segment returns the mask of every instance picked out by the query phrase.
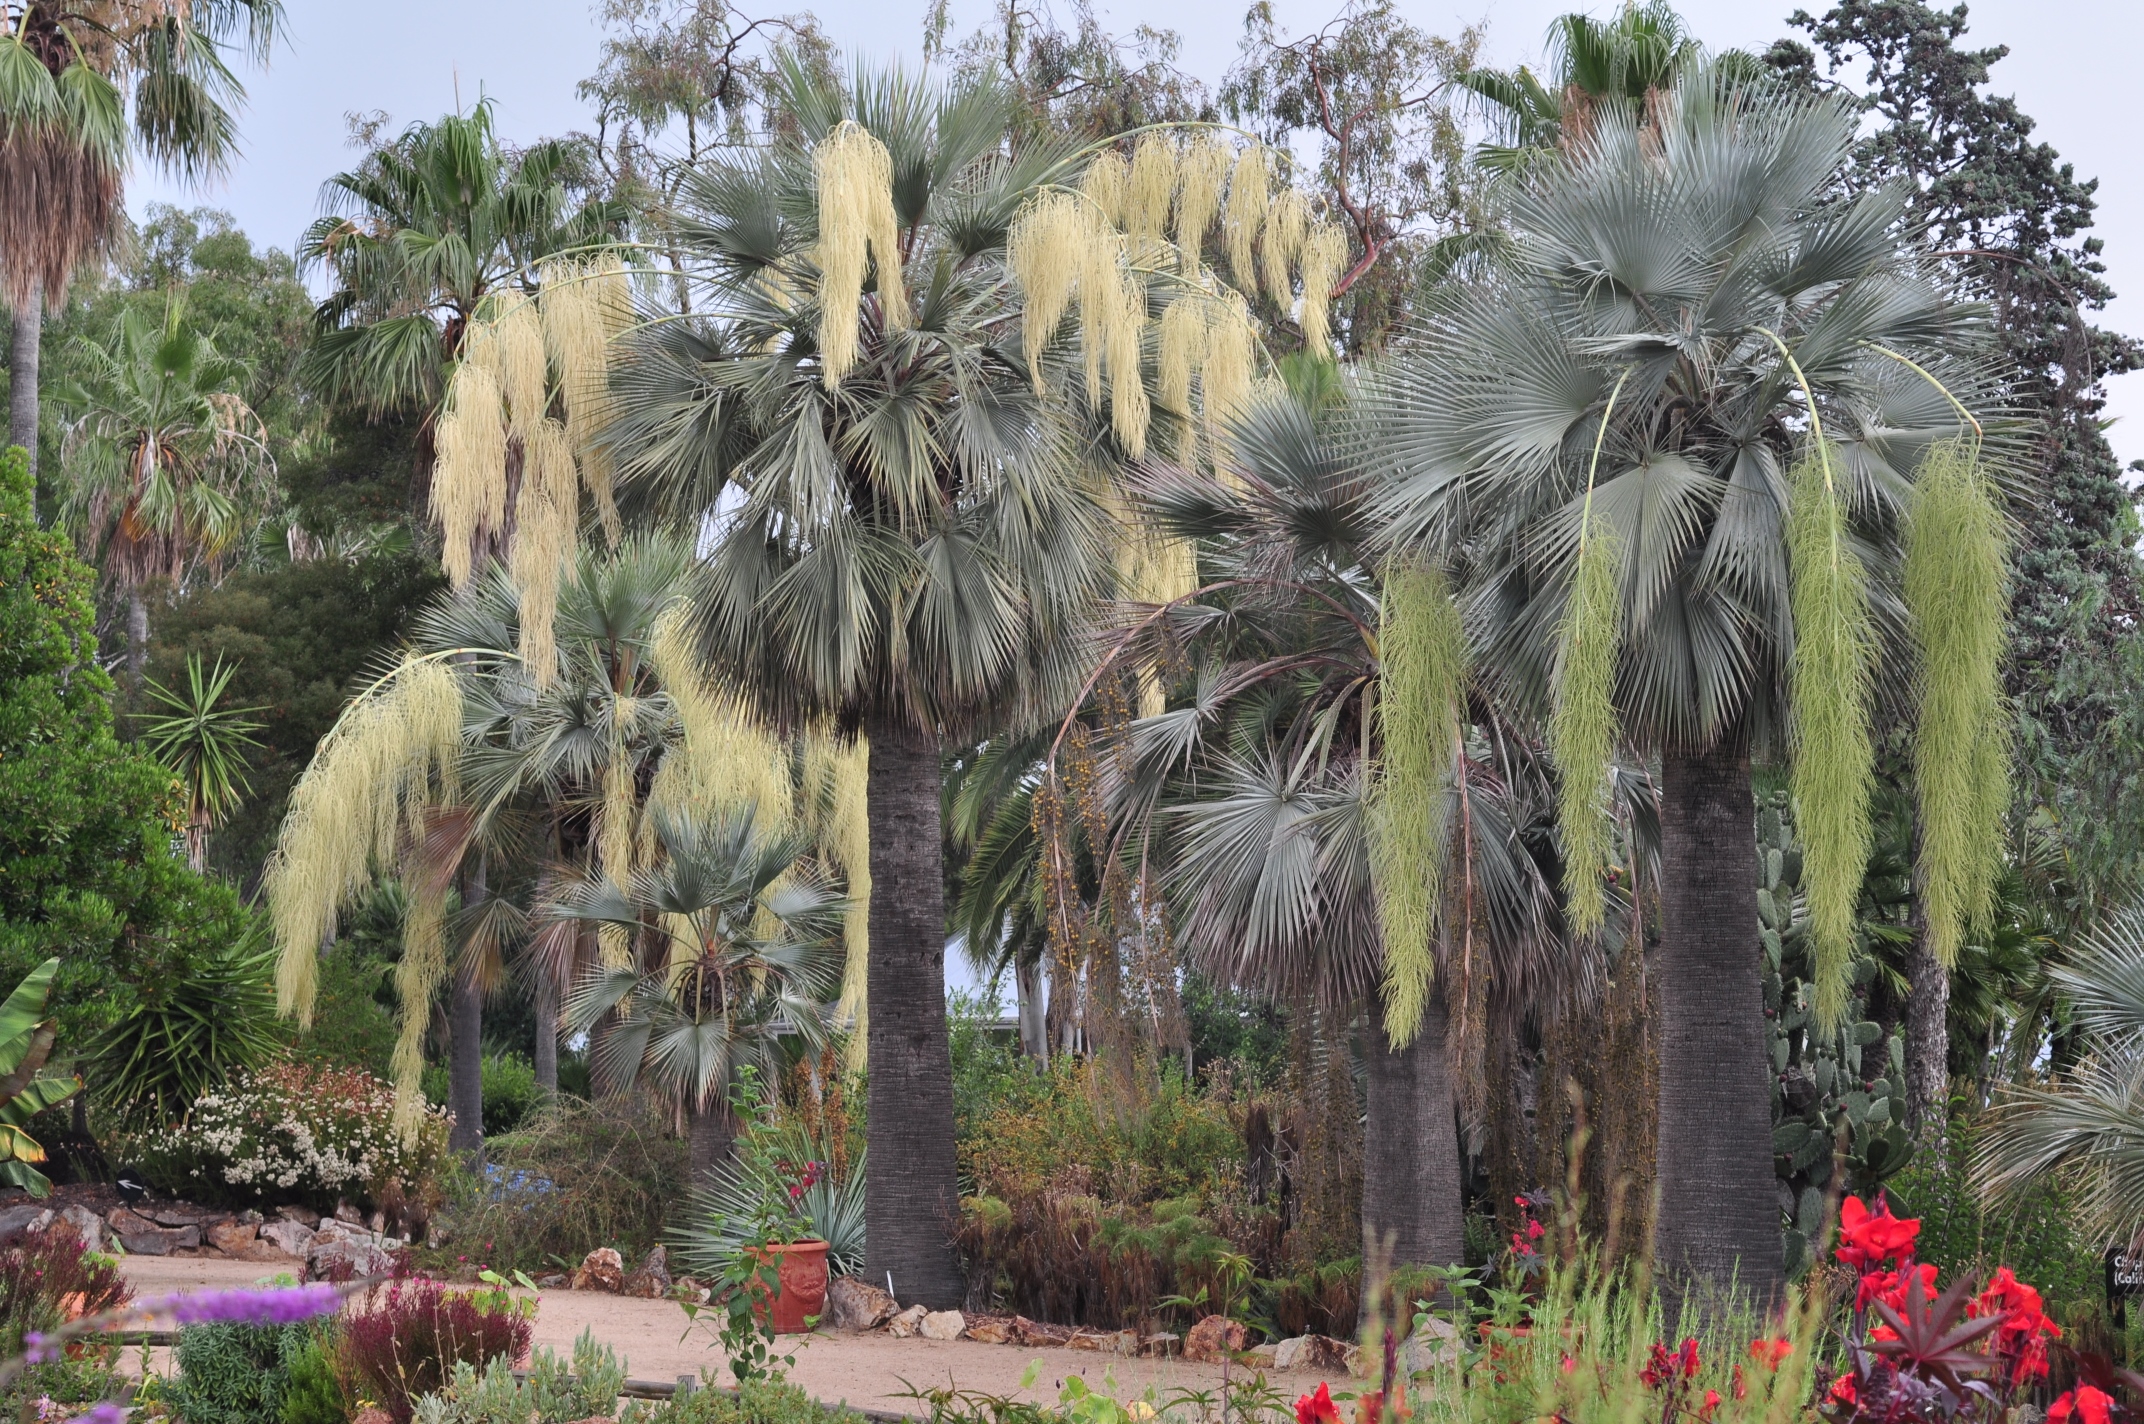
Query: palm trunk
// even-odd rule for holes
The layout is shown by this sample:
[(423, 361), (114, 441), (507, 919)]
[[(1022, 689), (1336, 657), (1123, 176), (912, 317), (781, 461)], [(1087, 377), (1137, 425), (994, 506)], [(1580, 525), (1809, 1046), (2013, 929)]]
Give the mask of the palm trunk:
[(718, 1100), (689, 1112), (688, 1139), (689, 1183), (694, 1188), (705, 1186), (710, 1175), (729, 1162), (734, 1153), (735, 1133), (729, 1108)]
[(10, 443), (24, 448), (28, 456), (29, 471), (34, 481), (37, 469), (42, 308), (41, 294), (34, 291), (15, 313), (11, 338)]
[(558, 987), (551, 974), (538, 971), (535, 993), (536, 1038), (533, 1055), (534, 1074), (539, 1091), (546, 1097), (556, 1097), (558, 1078)]
[[(481, 1155), (483, 1140), (482, 1120), (481, 1043), (483, 990), (473, 973), (457, 973), (454, 977), (450, 1005), (450, 1044), (448, 1108), (454, 1120), (450, 1135), (450, 1149), (474, 1159)], [(472, 910), (487, 898), (487, 867), (480, 853), (465, 884), (464, 907)]]
[(137, 689), (143, 680), (150, 637), (150, 628), (146, 597), (143, 588), (137, 583), (127, 587), (127, 649), (126, 656), (129, 678)]
[(1390, 1238), (1392, 1266), (1457, 1266), (1465, 1262), (1463, 1183), (1446, 1049), (1447, 1008), (1440, 990), (1425, 1010), (1419, 1035), (1405, 1049), (1393, 1049), (1376, 1014), (1365, 1032), (1364, 1051), (1367, 1085), (1367, 1121), (1364, 1137), (1362, 1218), (1366, 1255)]
[(960, 1306), (966, 1289), (949, 1237), (958, 1208), (950, 1055), (945, 1003), (940, 752), (935, 738), (891, 717), (870, 727), (868, 803), (872, 889), (869, 908), (867, 1144), (870, 1164), (866, 1192), (867, 1280), (881, 1284), (890, 1271), (898, 1299), (942, 1309)]
[(1046, 1067), (1049, 1057), (1048, 1037), (1045, 1014), (1042, 961), (1038, 957), (1034, 960), (1015, 963), (1015, 982), (1021, 1052)]
[(1718, 1292), (1731, 1284), (1764, 1309), (1776, 1298), (1782, 1281), (1782, 1242), (1770, 1136), (1771, 1090), (1756, 901), (1755, 822), (1748, 752), (1723, 745), (1702, 753), (1669, 752), (1663, 755), (1660, 800), (1663, 941), (1658, 958), (1660, 1001), (1656, 1265), (1671, 1292)]
[(1948, 1080), (1947, 1076), (1949, 971), (1937, 961), (1916, 913), (1916, 936), (1908, 967), (1910, 989), (1907, 1008), (1906, 1072), (1909, 1126), (1923, 1139), (1940, 1142), (1947, 1126)]

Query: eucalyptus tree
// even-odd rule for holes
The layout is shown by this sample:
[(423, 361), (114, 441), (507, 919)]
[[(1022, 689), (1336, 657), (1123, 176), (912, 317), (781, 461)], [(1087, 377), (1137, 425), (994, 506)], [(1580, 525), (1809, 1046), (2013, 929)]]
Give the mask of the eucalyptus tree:
[(109, 342), (78, 338), (70, 355), (71, 379), (57, 395), (67, 423), (61, 451), (62, 517), (125, 598), (128, 667), (138, 682), (148, 652), (148, 589), (153, 583), (181, 586), (198, 567), (215, 569), (263, 515), (274, 488), (275, 466), (264, 425), (239, 393), (247, 374), (244, 364), (220, 352), (210, 337), (187, 321), (181, 304), (173, 299), (160, 322), (132, 308), (122, 313)]
[(760, 1083), (778, 1083), (785, 1061), (782, 1039), (791, 1035), (812, 1052), (829, 1043), (831, 1010), (843, 980), (845, 903), (838, 884), (812, 857), (813, 839), (798, 828), (763, 830), (749, 806), (711, 818), (658, 808), (649, 817), (658, 856), (623, 887), (600, 873), (566, 889), (546, 913), (576, 923), (600, 927), (629, 939), (625, 962), (591, 967), (574, 988), (565, 1021), (576, 1031), (592, 1031), (608, 1017), (615, 1021), (595, 1042), (596, 1066), (604, 1081), (620, 1092), (641, 1084), (687, 1116), (691, 1180), (695, 1185), (730, 1158), (736, 1127), (729, 1096), (753, 1068)]
[(1476, 657), (1508, 707), (1543, 726), (1559, 767), (1565, 894), (1580, 933), (1602, 926), (1605, 767), (1619, 746), (1658, 762), (1661, 839), (1657, 1256), (1670, 1277), (1772, 1292), (1781, 1273), (1756, 925), (1752, 757), (1787, 759), (1806, 849), (1804, 880), (1824, 1014), (1838, 1013), (1852, 950), (1852, 918), (1869, 842), (1872, 703), (1911, 714), (1923, 894), (1950, 947), (1985, 905), (2007, 787), (1998, 675), (2004, 575), (2001, 518), (1973, 441), (1982, 377), (1969, 360), (1979, 313), (1948, 300), (1904, 223), (1905, 190), (1847, 191), (1840, 174), (1855, 137), (1852, 112), (1832, 100), (1744, 94), (1698, 70), (1638, 112), (1602, 111), (1565, 162), (1537, 165), (1509, 194), (1510, 253), (1426, 320), (1378, 386), (1380, 413), (1364, 455), (1385, 483), (1378, 500), (1389, 546), (1435, 564), (1451, 580)]
[(122, 210), (123, 181), (131, 151), (138, 150), (162, 168), (190, 180), (222, 172), (237, 148), (234, 111), (244, 92), (222, 51), (241, 42), (264, 64), (283, 14), (281, 0), (224, 0), (185, 6), (142, 0), (79, 7), (40, 0), (16, 0), (0, 12), (0, 124), (0, 285), (15, 316), (11, 350), (11, 442), (29, 450), (34, 474), (38, 439), (38, 376), (43, 308), (62, 297), (78, 265), (104, 249)]

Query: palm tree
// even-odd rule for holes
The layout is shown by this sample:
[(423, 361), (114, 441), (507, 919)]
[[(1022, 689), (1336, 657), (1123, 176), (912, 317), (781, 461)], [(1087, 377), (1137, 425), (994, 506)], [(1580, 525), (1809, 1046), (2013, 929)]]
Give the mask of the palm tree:
[(11, 351), (11, 442), (28, 450), (34, 474), (38, 439), (38, 378), (42, 309), (62, 296), (78, 264), (103, 248), (119, 213), (129, 147), (136, 146), (160, 166), (190, 180), (220, 172), (236, 149), (234, 110), (244, 92), (222, 51), (239, 40), (264, 64), (283, 14), (280, 0), (227, 0), (185, 7), (147, 0), (90, 5), (18, 0), (0, 14), (0, 252), (0, 285), (15, 315)]
[(68, 419), (62, 448), (63, 516), (127, 601), (127, 664), (138, 682), (146, 659), (148, 638), (147, 587), (160, 580), (175, 588), (204, 563), (213, 572), (230, 549), (239, 544), (272, 492), (275, 469), (264, 425), (237, 392), (247, 375), (244, 364), (219, 352), (212, 339), (185, 320), (182, 303), (172, 300), (160, 324), (133, 310), (123, 312), (110, 344), (80, 338), (72, 352), (75, 375), (58, 396)]
[(1599, 110), (1639, 113), (1701, 57), (1703, 51), (1667, 0), (1649, 0), (1646, 4), (1628, 3), (1611, 19), (1600, 20), (1583, 13), (1566, 13), (1553, 20), (1548, 33), (1549, 71), (1545, 78), (1522, 66), (1511, 72), (1479, 68), (1456, 75), (1453, 82), (1488, 106), (1501, 142), (1484, 145), (1477, 157), (1487, 167), (1506, 171), (1522, 167), (1541, 156), (1582, 145)]
[[(1012, 101), (998, 86), (976, 82), (933, 97), (897, 75), (860, 79), (843, 91), (791, 64), (784, 75), (795, 130), (765, 154), (720, 156), (682, 182), (679, 245), (712, 293), (693, 319), (649, 326), (616, 384), (621, 472), (651, 502), (696, 526), (732, 490), (696, 596), (701, 643), (714, 666), (790, 726), (826, 720), (869, 739), (869, 959), (864, 1024), (870, 1074), (868, 1276), (891, 1274), (901, 1298), (950, 1305), (965, 1294), (946, 1231), (958, 1203), (944, 984), (941, 747), (1065, 704), (1076, 684), (1084, 614), (1109, 584), (1110, 537), (1101, 474), (1087, 462), (1062, 402), (1038, 394), (1018, 344), (1019, 313), (1003, 257), (1008, 228), (1025, 198), (1069, 171), (1067, 152), (1045, 144), (1003, 157)], [(889, 154), (891, 213), (914, 310), (901, 312), (884, 244), (876, 286), (851, 300), (860, 313), (853, 366), (830, 376), (823, 353), (815, 147), (855, 144), (859, 126)]]
[(299, 242), (299, 262), (326, 270), (332, 288), (316, 310), (317, 331), (303, 361), (302, 376), (322, 395), (371, 409), (428, 415), (440, 399), (471, 322), (489, 294), (529, 284), (543, 259), (615, 240), (626, 218), (618, 205), (579, 196), (571, 185), (576, 159), (568, 143), (553, 140), (510, 152), (497, 139), (488, 98), (470, 112), (412, 125), (355, 169), (333, 176), (324, 187), (326, 210)]
[(829, 1009), (842, 981), (845, 904), (836, 885), (808, 859), (811, 838), (795, 830), (766, 833), (749, 808), (710, 820), (660, 809), (650, 814), (658, 859), (623, 888), (600, 874), (568, 889), (549, 913), (581, 924), (606, 927), (633, 940), (627, 963), (592, 969), (575, 988), (566, 1017), (572, 1030), (589, 1031), (611, 1018), (595, 1050), (604, 1083), (621, 1093), (642, 1082), (689, 1119), (691, 1181), (697, 1186), (729, 1159), (736, 1129), (729, 1098), (748, 1065), (763, 1083), (777, 1082), (783, 1063), (781, 1037), (793, 1033), (809, 1051), (823, 1048), (829, 1036)]
[[(1824, 906), (1854, 904), (1867, 840), (1867, 683), (1897, 695), (1929, 653), (1929, 608), (1904, 604), (1898, 567), (1929, 456), (1961, 433), (1961, 411), (1925, 371), (1972, 398), (1976, 376), (1951, 354), (1972, 335), (1974, 313), (1947, 302), (1903, 232), (1904, 196), (1891, 189), (1849, 195), (1837, 180), (1854, 135), (1852, 112), (1830, 100), (1746, 96), (1697, 71), (1640, 114), (1604, 112), (1568, 162), (1540, 166), (1510, 195), (1511, 250), (1498, 268), (1429, 317), (1379, 386), (1378, 419), (1364, 436), (1390, 544), (1443, 564), (1457, 587), (1476, 655), (1513, 714), (1547, 727), (1561, 763), (1566, 887), (1582, 898), (1597, 884), (1588, 799), (1602, 758), (1620, 741), (1660, 766), (1661, 906), (1657, 1257), (1669, 1276), (1772, 1292), (1781, 1274), (1757, 940), (1751, 759), (1797, 748), (1795, 792)], [(1978, 570), (1986, 550), (1959, 548), (1955, 562)], [(1976, 723), (1964, 734), (1993, 746), (1993, 729)], [(1944, 678), (1913, 682), (1924, 703)]]
[(225, 667), (220, 656), (213, 670), (205, 673), (198, 653), (187, 656), (187, 686), (175, 692), (150, 679), (147, 691), (171, 712), (143, 718), (143, 742), (181, 781), (187, 812), (185, 834), (190, 865), (197, 873), (205, 869), (208, 835), (242, 800), (250, 789), (243, 769), (246, 749), (261, 745), (252, 734), (262, 727), (245, 715), (262, 707), (228, 708), (218, 706), (236, 667)]

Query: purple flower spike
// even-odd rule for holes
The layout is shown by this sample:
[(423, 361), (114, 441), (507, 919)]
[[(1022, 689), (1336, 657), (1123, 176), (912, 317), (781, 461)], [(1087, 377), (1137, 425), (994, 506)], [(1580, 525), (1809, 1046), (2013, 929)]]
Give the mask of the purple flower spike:
[(344, 1290), (332, 1284), (318, 1283), (296, 1287), (222, 1291), (175, 1297), (160, 1304), (169, 1309), (180, 1325), (219, 1323), (261, 1326), (292, 1324), (336, 1312), (341, 1306)]
[(59, 1346), (48, 1342), (42, 1333), (31, 1331), (23, 1336), (25, 1362), (31, 1364), (51, 1363), (59, 1359), (61, 1352)]
[(125, 1410), (116, 1402), (107, 1400), (99, 1403), (84, 1417), (88, 1424), (122, 1424), (126, 1416)]

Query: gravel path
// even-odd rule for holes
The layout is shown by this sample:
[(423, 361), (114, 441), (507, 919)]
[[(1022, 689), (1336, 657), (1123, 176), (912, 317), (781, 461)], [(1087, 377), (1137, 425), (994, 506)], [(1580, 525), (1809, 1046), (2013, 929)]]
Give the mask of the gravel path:
[[(952, 1383), (964, 1390), (1052, 1403), (1066, 1376), (1082, 1375), (1098, 1390), (1112, 1372), (1119, 1397), (1134, 1397), (1151, 1386), (1164, 1396), (1178, 1389), (1217, 1390), (1222, 1376), (1219, 1366), (1144, 1359), (1117, 1359), (1061, 1349), (1030, 1350), (965, 1341), (897, 1340), (885, 1335), (819, 1335), (783, 1338), (784, 1349), (797, 1355), (790, 1379), (818, 1399), (880, 1410), (926, 1414), (927, 1408), (900, 1395), (905, 1388), (929, 1389)], [(533, 1342), (566, 1353), (584, 1328), (617, 1352), (633, 1378), (668, 1380), (719, 1365), (705, 1326), (686, 1339), (688, 1323), (677, 1305), (592, 1292), (541, 1291)], [(270, 1269), (255, 1263), (215, 1259), (130, 1256), (123, 1265), (139, 1296), (254, 1284)], [(1329, 1376), (1305, 1372), (1268, 1375), (1269, 1382), (1291, 1399)], [(1031, 1363), (1039, 1361), (1042, 1366), (1034, 1388), (1022, 1391), (1019, 1379)], [(168, 1369), (167, 1350), (155, 1350), (152, 1368)]]

